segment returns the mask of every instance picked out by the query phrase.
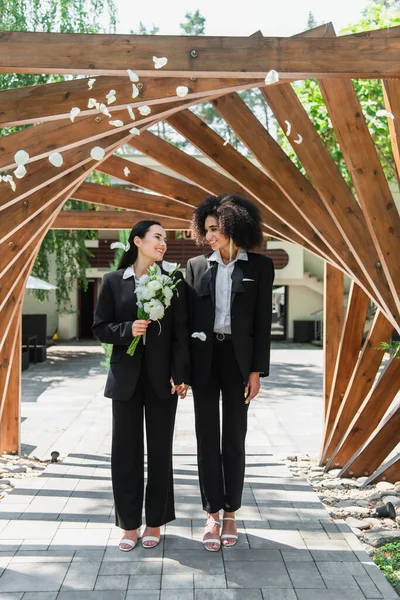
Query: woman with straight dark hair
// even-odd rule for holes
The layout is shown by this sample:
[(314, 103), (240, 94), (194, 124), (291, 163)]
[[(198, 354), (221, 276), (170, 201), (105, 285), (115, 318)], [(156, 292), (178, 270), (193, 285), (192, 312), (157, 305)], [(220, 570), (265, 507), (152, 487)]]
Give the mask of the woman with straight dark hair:
[[(269, 375), (270, 336), (272, 313), (272, 289), (274, 270), (271, 259), (252, 250), (262, 251), (263, 239), (259, 210), (252, 202), (236, 194), (207, 197), (194, 211), (192, 226), (196, 242), (210, 244), (212, 253), (188, 260), (186, 280), (189, 286), (189, 317), (191, 334), (192, 386), (194, 398), (200, 486), (203, 506), (208, 516), (203, 542), (205, 549), (216, 552), (222, 546), (232, 546), (238, 541), (235, 514), (241, 505), (245, 466), (245, 442), (249, 403), (260, 391), (260, 377)], [(222, 442), (220, 432), (219, 399), (222, 391)], [(221, 532), (220, 511), (223, 511)]]
[[(138, 281), (154, 263), (162, 260), (166, 250), (166, 234), (159, 222), (150, 220), (137, 223), (130, 233), (126, 250), (116, 271), (105, 274), (98, 299), (94, 318), (93, 331), (101, 342), (113, 345), (109, 371), (104, 395), (112, 399), (113, 420), (111, 466), (116, 518), (116, 524), (125, 531), (118, 547), (123, 551), (133, 550), (140, 536), (144, 490), (144, 454), (143, 421), (145, 417), (148, 465), (145, 504), (146, 525), (142, 541), (143, 547), (155, 547), (160, 542), (160, 526), (175, 519), (173, 486), (172, 451), (173, 435), (178, 394), (182, 399), (186, 396), (189, 380), (189, 371), (186, 284), (181, 280), (160, 323), (138, 319), (135, 288)], [(133, 356), (127, 354), (127, 349), (135, 336), (142, 336)], [(173, 274), (175, 280), (183, 279), (180, 272)], [(159, 274), (166, 273), (159, 266)]]

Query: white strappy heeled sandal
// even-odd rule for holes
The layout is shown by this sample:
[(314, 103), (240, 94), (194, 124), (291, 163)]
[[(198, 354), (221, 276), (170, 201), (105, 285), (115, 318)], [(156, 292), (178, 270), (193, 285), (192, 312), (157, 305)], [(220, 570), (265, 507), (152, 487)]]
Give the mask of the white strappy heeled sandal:
[[(219, 538), (212, 538), (204, 539), (204, 536), (203, 538), (203, 545), (205, 549), (211, 552), (215, 552), (220, 550), (221, 544), (221, 539)], [(206, 523), (206, 527), (211, 524), (221, 526), (220, 522), (216, 521), (213, 519), (208, 519)], [(207, 544), (218, 544), (218, 548), (211, 548), (206, 545)]]
[[(226, 543), (222, 545), (225, 547), (231, 547), (235, 545), (238, 541), (238, 535), (236, 534), (222, 534), (221, 537), (221, 541), (228, 539), (233, 539), (235, 540), (231, 543)], [(222, 521), (235, 521), (236, 523), (236, 518), (222, 518)]]
[[(129, 538), (122, 538), (119, 543), (119, 549), (124, 552), (128, 552), (134, 549), (136, 546), (140, 538), (140, 531), (139, 529), (137, 530), (138, 534), (137, 540), (136, 542), (133, 540)], [(123, 549), (122, 544), (129, 546), (128, 548), (124, 548)]]
[[(142, 546), (147, 549), (151, 549), (154, 548), (160, 543), (161, 537), (149, 536), (143, 536), (142, 539)], [(145, 542), (156, 542), (155, 544), (149, 545), (145, 545)]]

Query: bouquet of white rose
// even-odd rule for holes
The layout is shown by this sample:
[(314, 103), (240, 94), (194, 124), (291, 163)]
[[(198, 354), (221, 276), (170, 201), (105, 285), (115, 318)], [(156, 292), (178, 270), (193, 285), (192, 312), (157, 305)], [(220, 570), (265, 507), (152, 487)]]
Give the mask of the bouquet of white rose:
[[(135, 291), (137, 298), (138, 312), (137, 310), (138, 319), (145, 320), (160, 321), (164, 316), (165, 311), (170, 305), (174, 292), (178, 294), (177, 286), (182, 280), (174, 280), (173, 277), (180, 265), (173, 265), (164, 261), (162, 266), (168, 271), (168, 275), (160, 274), (159, 269), (157, 265), (153, 265), (148, 269), (148, 273), (144, 275), (138, 280)], [(134, 336), (134, 338), (127, 350), (127, 354), (133, 356), (141, 336)], [(160, 328), (161, 333), (161, 325), (159, 322)]]

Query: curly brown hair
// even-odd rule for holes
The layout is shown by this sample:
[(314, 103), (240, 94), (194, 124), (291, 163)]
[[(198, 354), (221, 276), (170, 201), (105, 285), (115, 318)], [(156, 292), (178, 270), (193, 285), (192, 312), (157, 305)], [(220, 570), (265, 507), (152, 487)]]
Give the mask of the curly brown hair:
[(213, 216), (217, 219), (220, 231), (225, 236), (232, 239), (235, 245), (248, 251), (258, 247), (263, 243), (263, 238), (262, 225), (260, 213), (256, 205), (251, 201), (235, 193), (227, 193), (217, 196), (209, 196), (195, 208), (192, 219), (191, 228), (195, 239), (198, 245), (207, 244), (206, 240), (205, 221), (208, 216)]

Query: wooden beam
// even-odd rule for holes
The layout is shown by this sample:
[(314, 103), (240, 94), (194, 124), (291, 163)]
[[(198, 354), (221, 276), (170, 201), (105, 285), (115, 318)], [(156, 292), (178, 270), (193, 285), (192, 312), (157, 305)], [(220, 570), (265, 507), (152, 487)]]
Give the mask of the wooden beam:
[(380, 366), (385, 353), (383, 350), (378, 350), (378, 345), (382, 342), (389, 341), (393, 332), (393, 328), (386, 318), (385, 315), (378, 310), (376, 313), (373, 323), (366, 339), (343, 398), (338, 410), (329, 439), (326, 453), (331, 457), (327, 464), (327, 469), (335, 467), (335, 468), (343, 466), (343, 462), (339, 462), (336, 456), (339, 445), (346, 431), (360, 406), (374, 384), (375, 378)]
[(321, 239), (292, 206), (276, 185), (260, 170), (230, 145), (224, 146), (221, 137), (190, 111), (183, 111), (170, 117), (166, 121), (222, 169), (229, 174), (256, 199), (264, 207), (263, 220), (274, 230), (273, 220), (282, 221), (301, 238), (313, 246), (331, 262), (335, 263), (336, 259)]
[[(139, 95), (136, 100), (132, 98), (132, 85), (126, 73), (126, 78), (118, 77), (98, 77), (92, 89), (88, 89), (88, 79), (79, 79), (47, 84), (8, 89), (0, 92), (0, 124), (9, 126), (40, 123), (61, 119), (68, 119), (72, 107), (81, 107), (80, 117), (101, 114), (96, 110), (87, 108), (89, 98), (94, 97), (99, 101), (106, 103), (105, 95), (113, 88), (116, 93), (116, 102), (107, 107), (111, 113), (125, 109), (128, 103), (134, 110), (139, 106), (144, 104), (151, 105), (172, 102), (180, 102), (181, 98), (175, 94), (177, 86), (186, 86), (189, 90), (186, 100), (200, 98), (211, 91), (221, 95), (230, 91), (247, 89), (261, 85), (265, 82), (254, 79), (250, 81), (239, 79), (223, 79), (169, 78), (149, 77), (141, 79)], [(128, 119), (128, 111), (125, 118)]]
[(392, 293), (398, 312), (400, 311), (399, 291), (400, 287), (400, 265), (398, 257), (400, 238), (400, 218), (371, 137), (351, 80), (325, 80), (318, 82), (350, 174), (356, 190), (357, 196), (363, 211), (369, 231), (379, 257), (379, 265), (383, 270)]
[(396, 455), (379, 467), (367, 480), (361, 487), (365, 487), (368, 485), (375, 484), (380, 481), (386, 481), (394, 483), (400, 480), (400, 454), (396, 454)]
[[(288, 130), (285, 121), (289, 120), (291, 127), (291, 133), (287, 138), (306, 171), (308, 176), (318, 192), (326, 208), (368, 280), (372, 288), (380, 306), (384, 307), (386, 313), (394, 325), (400, 322), (399, 312), (385, 275), (381, 267), (377, 252), (371, 238), (362, 209), (344, 180), (325, 145), (315, 129), (306, 111), (290, 85), (284, 84), (278, 88), (274, 86), (265, 87), (261, 91), (283, 130)], [(303, 143), (299, 144), (294, 143), (300, 133), (303, 137)]]
[(181, 230), (190, 228), (190, 219), (185, 219), (170, 218), (149, 212), (142, 212), (132, 209), (133, 210), (120, 212), (112, 211), (62, 211), (55, 220), (51, 229), (92, 229), (96, 230), (119, 229), (131, 229), (135, 223), (141, 220), (145, 220), (150, 217), (158, 219), (165, 230)]
[(396, 359), (391, 359), (386, 365), (384, 369), (364, 400), (350, 424), (342, 440), (341, 445), (336, 454), (336, 461), (341, 465), (346, 465), (351, 458), (366, 441), (372, 433), (390, 406), (397, 393), (400, 374), (400, 360)]
[(400, 178), (400, 130), (399, 126), (400, 112), (400, 87), (398, 79), (394, 80), (383, 80), (383, 90), (386, 110), (394, 115), (395, 119), (388, 118), (388, 123), (391, 141), (393, 155), (397, 171), (397, 179), (399, 184)]
[(232, 93), (216, 99), (212, 103), (218, 112), (235, 132), (293, 206), (300, 214), (312, 229), (320, 236), (337, 260), (367, 293), (376, 301), (375, 295), (371, 288), (363, 270), (355, 259), (345, 240), (335, 224), (316, 190), (285, 153), (243, 101), (238, 94)]
[(98, 205), (107, 206), (134, 211), (147, 212), (151, 214), (187, 220), (191, 218), (193, 212), (192, 208), (174, 200), (161, 196), (127, 189), (84, 182), (74, 193), (74, 199)]
[(361, 39), (350, 36), (331, 39), (321, 38), (224, 37), (218, 36), (156, 36), (101, 34), (75, 34), (16, 32), (5, 31), (0, 33), (0, 72), (89, 74), (94, 75), (117, 75), (126, 76), (126, 69), (132, 68), (141, 76), (154, 76), (153, 55), (168, 57), (168, 64), (156, 74), (161, 77), (173, 76), (222, 77), (228, 76), (244, 78), (263, 77), (268, 70), (274, 68), (284, 77), (301, 79), (324, 76), (377, 78), (399, 76), (398, 56), (400, 52), (400, 39), (387, 37), (365, 38)]
[(15, 453), (20, 454), (20, 419), (21, 387), (20, 383), (21, 373), (22, 342), (21, 333), (22, 298), (20, 298), (18, 308), (13, 319), (12, 326), (8, 338), (5, 353), (8, 359), (1, 361), (0, 372), (0, 398), (1, 402), (0, 423), (0, 452)]
[(342, 272), (325, 261), (324, 286), (324, 311), (323, 315), (324, 323), (323, 329), (324, 333), (324, 375), (323, 384), (324, 388), (323, 393), (325, 410), (324, 408), (325, 418), (327, 418), (329, 403), (329, 399), (332, 392), (332, 387), (334, 379), (334, 372), (342, 334), (344, 311), (343, 305), (344, 299), (344, 278)]
[[(391, 411), (364, 445), (350, 460), (340, 472), (340, 476), (352, 476), (356, 477), (370, 475), (379, 467), (397, 445), (400, 441), (400, 404), (397, 404), (395, 408)], [(400, 388), (399, 379), (397, 382), (397, 392)]]
[(357, 362), (361, 347), (363, 332), (368, 309), (369, 299), (362, 289), (356, 284), (352, 282), (344, 325), (339, 349), (336, 361), (333, 383), (325, 421), (323, 441), (323, 450), (321, 454), (321, 464), (325, 464), (330, 457), (327, 453), (328, 443), (332, 428), (334, 422), (352, 373)]

